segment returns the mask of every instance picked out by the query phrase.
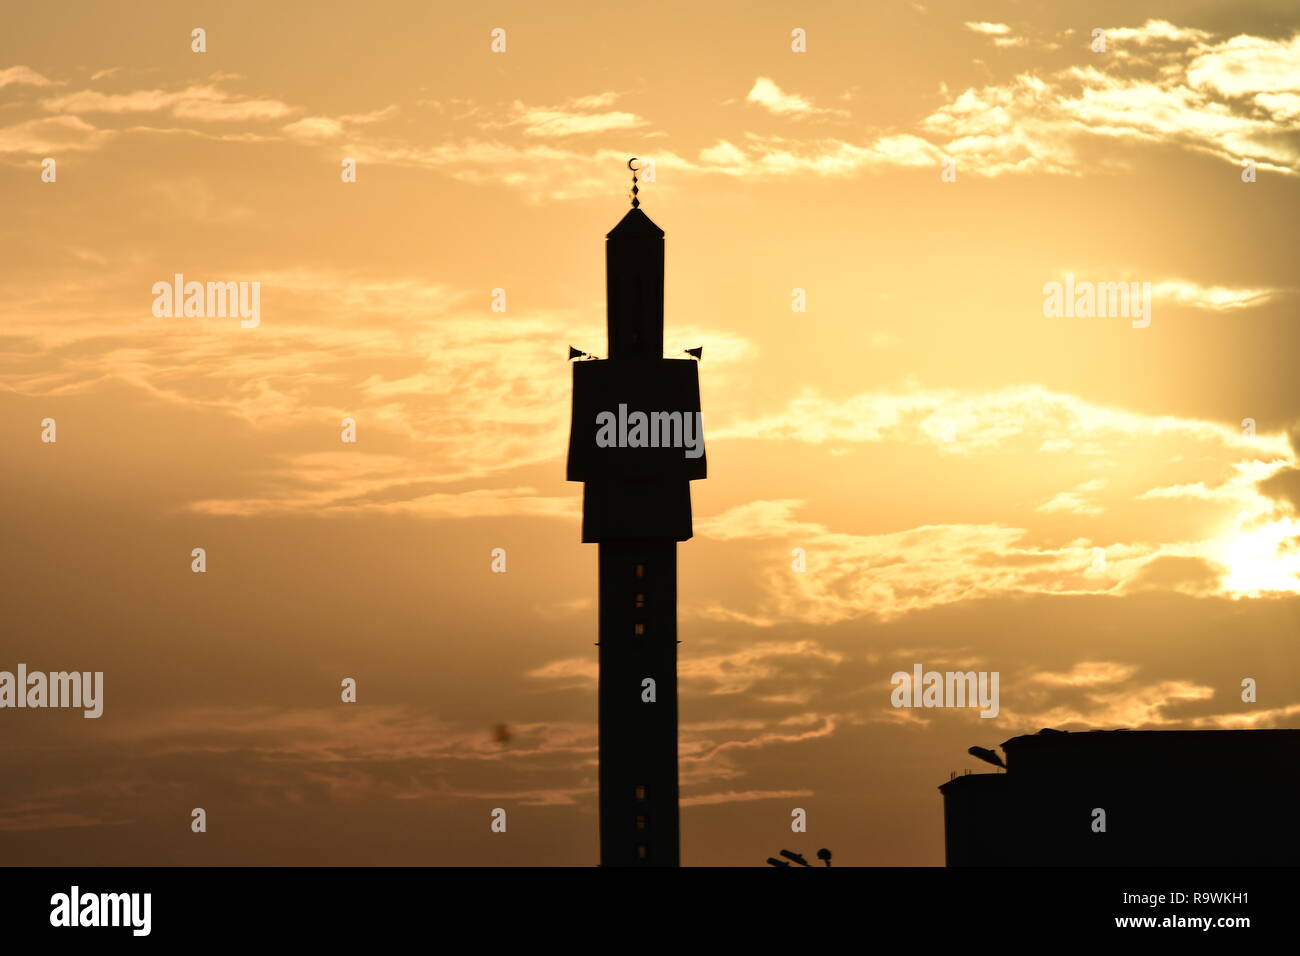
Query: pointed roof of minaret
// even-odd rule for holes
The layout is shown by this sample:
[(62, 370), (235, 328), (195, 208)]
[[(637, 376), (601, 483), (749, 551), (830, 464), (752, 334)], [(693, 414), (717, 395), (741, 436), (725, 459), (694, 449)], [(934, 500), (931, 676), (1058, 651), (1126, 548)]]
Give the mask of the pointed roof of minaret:
[(665, 234), (640, 208), (632, 208), (607, 235), (607, 239), (631, 235), (655, 236), (653, 237), (663, 238)]

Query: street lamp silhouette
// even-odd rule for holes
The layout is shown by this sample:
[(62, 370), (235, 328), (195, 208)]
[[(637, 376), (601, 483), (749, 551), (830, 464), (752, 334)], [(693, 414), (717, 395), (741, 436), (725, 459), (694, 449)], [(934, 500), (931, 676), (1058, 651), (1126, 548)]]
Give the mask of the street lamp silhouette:
[[(803, 855), (783, 848), (779, 853), (785, 860), (772, 857), (766, 859), (767, 864), (776, 867), (790, 867), (792, 861), (800, 866), (811, 868), (811, 865)], [(825, 848), (817, 850), (817, 858), (823, 862), (826, 867), (830, 867), (831, 851)]]

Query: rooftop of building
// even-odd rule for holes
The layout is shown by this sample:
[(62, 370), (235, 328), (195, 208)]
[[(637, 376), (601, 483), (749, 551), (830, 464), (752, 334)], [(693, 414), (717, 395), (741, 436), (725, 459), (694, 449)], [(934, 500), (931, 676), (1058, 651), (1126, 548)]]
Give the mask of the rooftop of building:
[(1036, 733), (1013, 737), (1000, 744), (1006, 756), (1006, 773), (969, 773), (953, 777), (939, 787), (943, 790), (1006, 785), (987, 782), (992, 778), (1024, 778), (1085, 773), (1093, 776), (1168, 777), (1249, 773), (1256, 780), (1267, 778), (1279, 783), (1300, 778), (1300, 729), (1220, 730), (1100, 730), (1067, 732), (1046, 728)]

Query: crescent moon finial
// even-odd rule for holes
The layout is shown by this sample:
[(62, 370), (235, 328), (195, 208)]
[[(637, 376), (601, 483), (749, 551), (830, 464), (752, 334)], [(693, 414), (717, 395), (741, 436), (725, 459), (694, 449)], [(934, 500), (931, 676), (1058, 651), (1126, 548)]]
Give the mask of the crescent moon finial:
[(639, 200), (637, 197), (638, 191), (636, 174), (640, 168), (632, 165), (638, 160), (635, 156), (628, 161), (627, 166), (633, 173), (631, 195), (632, 197), (631, 204), (634, 209), (639, 207)]

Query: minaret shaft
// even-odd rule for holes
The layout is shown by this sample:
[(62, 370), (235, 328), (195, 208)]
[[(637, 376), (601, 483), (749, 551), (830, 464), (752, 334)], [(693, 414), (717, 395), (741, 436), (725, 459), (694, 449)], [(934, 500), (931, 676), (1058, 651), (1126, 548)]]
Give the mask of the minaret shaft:
[[(600, 842), (602, 866), (679, 866), (679, 825), (676, 606), (676, 542), (662, 539), (627, 539), (599, 543), (599, 732)], [(645, 702), (645, 678), (654, 680), (654, 703)]]

